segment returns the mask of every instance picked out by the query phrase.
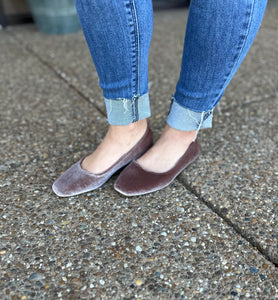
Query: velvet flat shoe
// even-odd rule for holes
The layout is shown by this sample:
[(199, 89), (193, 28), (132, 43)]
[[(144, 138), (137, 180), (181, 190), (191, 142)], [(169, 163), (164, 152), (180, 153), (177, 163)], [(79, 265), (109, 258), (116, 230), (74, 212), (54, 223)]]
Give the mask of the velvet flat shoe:
[(67, 197), (72, 196), (91, 191), (101, 186), (116, 172), (120, 169), (128, 164), (133, 160), (138, 158), (142, 155), (152, 146), (153, 142), (152, 130), (148, 126), (146, 131), (142, 138), (138, 142), (134, 147), (125, 154), (115, 163), (108, 169), (104, 173), (95, 174), (83, 169), (81, 165), (84, 158), (80, 160), (74, 164), (59, 177), (54, 183), (52, 187), (55, 194), (61, 197)]
[(197, 140), (192, 142), (186, 151), (182, 156), (177, 162), (174, 167), (167, 171), (162, 173), (158, 173), (145, 170), (135, 161), (125, 168), (119, 176), (114, 185), (115, 190), (122, 194), (126, 196), (135, 196), (142, 195), (156, 191), (161, 189), (169, 185), (181, 172), (199, 156), (200, 152), (200, 147)]

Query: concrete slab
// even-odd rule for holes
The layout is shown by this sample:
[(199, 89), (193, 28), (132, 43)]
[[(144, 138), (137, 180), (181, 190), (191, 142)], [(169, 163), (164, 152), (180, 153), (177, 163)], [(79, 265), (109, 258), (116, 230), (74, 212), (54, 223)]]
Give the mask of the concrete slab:
[[(1, 297), (16, 299), (28, 298), (105, 299), (201, 299), (238, 299), (242, 298), (261, 299), (274, 299), (278, 296), (277, 271), (259, 252), (237, 234), (233, 230), (182, 186), (176, 182), (164, 190), (144, 197), (124, 198), (112, 190), (113, 180), (97, 191), (76, 197), (60, 199), (50, 193), (47, 185), (48, 179), (42, 179), (42, 183), (33, 184), (26, 178), (25, 185), (1, 194), (1, 256), (2, 260), (1, 277)], [(26, 172), (32, 175), (32, 167)]]
[(38, 32), (34, 25), (25, 25), (27, 26), (14, 27), (10, 28), (11, 33), (26, 47), (36, 55), (46, 64), (53, 68), (57, 74), (67, 82), (72, 85), (78, 90), (90, 101), (105, 113), (105, 108), (104, 101), (102, 101), (102, 92), (98, 84), (98, 77), (93, 63), (84, 37), (82, 31), (76, 33), (64, 35), (48, 35)]
[(217, 116), (213, 130), (205, 131), (200, 134), (200, 140), (203, 152), (202, 156), (190, 167), (183, 173), (180, 179), (206, 201), (214, 206), (216, 210), (226, 218), (251, 241), (276, 263), (278, 263), (278, 218), (277, 214), (278, 208), (278, 187), (277, 183), (278, 157), (277, 153), (278, 137), (278, 124), (277, 119), (278, 97), (270, 100), (252, 104)]

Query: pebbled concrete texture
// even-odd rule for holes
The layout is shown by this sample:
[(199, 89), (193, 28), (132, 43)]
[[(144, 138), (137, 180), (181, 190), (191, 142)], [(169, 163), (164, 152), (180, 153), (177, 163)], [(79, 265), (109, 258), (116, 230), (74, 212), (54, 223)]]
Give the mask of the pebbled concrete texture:
[[(214, 129), (201, 131), (199, 135), (203, 153), (199, 160), (181, 174), (179, 180), (220, 214), (270, 259), (277, 264), (278, 256), (277, 181), (278, 159), (277, 154), (278, 136), (278, 124), (276, 118), (278, 104), (277, 91), (278, 86), (277, 43), (277, 32), (274, 28), (277, 24), (277, 7), (270, 5), (267, 10), (260, 30), (248, 54), (236, 75), (231, 82), (214, 114)], [(177, 19), (183, 19), (183, 12), (179, 11), (175, 19), (165, 12), (157, 16), (160, 27), (155, 27), (154, 36), (155, 45), (159, 44), (150, 55), (154, 65), (150, 70), (152, 86), (160, 86), (151, 90), (155, 104), (155, 113), (152, 126), (156, 129), (157, 136), (165, 123), (168, 107), (165, 101), (170, 90), (174, 89), (177, 78), (180, 60), (176, 58), (181, 56), (183, 32)], [(165, 28), (174, 34), (163, 35)], [(166, 51), (166, 47), (170, 48), (171, 55)]]
[(84, 37), (82, 31), (73, 34), (61, 35), (48, 35), (40, 33), (33, 25), (27, 25), (16, 28), (9, 28), (16, 39), (43, 62), (51, 67), (59, 77), (75, 87), (76, 90), (82, 91), (82, 94), (92, 103), (105, 113), (105, 105), (103, 100), (102, 102), (102, 92), (98, 84), (98, 76), (92, 60)]
[(46, 183), (50, 181), (46, 179), (32, 186), (26, 179), (27, 186), (5, 193), (4, 211), (1, 218), (2, 246), (1, 252), (2, 266), (1, 293), (4, 298), (20, 299), (24, 296), (28, 299), (86, 299), (90, 298), (103, 299), (167, 299), (171, 298), (182, 299), (219, 299), (228, 298), (274, 299), (277, 295), (277, 274), (274, 266), (262, 256), (217, 216), (213, 213), (193, 195), (177, 182), (164, 190), (147, 196), (134, 199), (122, 197), (114, 192), (112, 188), (113, 181), (97, 191), (78, 197), (60, 199), (50, 194)]
[[(277, 86), (277, 6), (269, 6), (259, 34), (246, 59), (221, 100), (221, 110), (216, 110), (213, 130), (202, 131), (199, 136), (202, 148), (202, 156), (166, 189), (146, 196), (127, 198), (112, 190), (116, 175), (101, 188), (90, 193), (65, 199), (56, 197), (51, 190), (51, 185), (60, 173), (99, 144), (107, 126), (96, 75), (82, 33), (65, 36), (48, 36), (38, 33), (33, 26), (22, 26), (0, 31), (0, 129), (1, 133), (0, 192), (0, 299), (278, 299), (277, 244)], [(187, 10), (172, 10), (155, 12), (155, 27), (150, 58), (150, 85), (153, 113), (151, 124), (157, 137), (164, 125), (168, 107), (167, 101), (174, 89), (177, 77)]]
[(278, 160), (277, 150), (278, 138), (278, 125), (276, 120), (278, 97), (264, 102), (264, 104), (257, 102), (233, 111), (218, 116), (214, 124), (215, 130), (206, 133), (200, 140), (203, 152), (198, 161), (183, 172), (179, 179), (193, 191), (217, 210), (219, 214), (225, 216), (226, 221), (230, 221), (246, 238), (263, 251), (273, 262), (278, 263), (278, 218), (277, 214), (278, 208), (277, 180)]

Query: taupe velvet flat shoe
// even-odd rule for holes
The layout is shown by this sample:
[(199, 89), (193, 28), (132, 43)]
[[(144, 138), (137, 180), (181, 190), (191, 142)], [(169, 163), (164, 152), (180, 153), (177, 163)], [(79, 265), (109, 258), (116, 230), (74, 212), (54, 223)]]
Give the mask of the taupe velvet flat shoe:
[(153, 192), (161, 189), (169, 185), (181, 172), (199, 156), (200, 152), (200, 147), (197, 140), (192, 142), (187, 150), (183, 155), (177, 162), (173, 168), (166, 172), (162, 173), (158, 173), (145, 170), (135, 161), (125, 168), (119, 176), (114, 185), (115, 190), (122, 194), (126, 196), (134, 196), (141, 195)]
[(54, 183), (52, 187), (55, 194), (61, 197), (67, 197), (72, 196), (91, 191), (101, 186), (117, 171), (128, 164), (133, 160), (138, 158), (142, 155), (152, 146), (153, 142), (152, 130), (148, 126), (146, 131), (144, 135), (138, 142), (134, 147), (125, 154), (114, 164), (108, 169), (104, 172), (99, 174), (95, 174), (83, 169), (81, 165), (84, 158), (80, 160), (63, 173)]

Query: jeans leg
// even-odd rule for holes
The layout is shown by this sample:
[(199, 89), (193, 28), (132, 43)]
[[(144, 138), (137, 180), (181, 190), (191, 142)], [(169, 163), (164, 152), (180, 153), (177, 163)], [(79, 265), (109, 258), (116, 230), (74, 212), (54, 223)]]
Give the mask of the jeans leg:
[(148, 92), (148, 58), (152, 32), (153, 21), (152, 4), (151, 0), (75, 0), (75, 4), (83, 31), (93, 60), (99, 77), (99, 82), (104, 95), (109, 123), (115, 125), (126, 125), (148, 117), (150, 116), (150, 110)]
[(170, 126), (182, 130), (198, 130), (202, 128), (208, 128), (212, 126), (212, 120), (213, 110), (219, 101), (229, 83), (236, 72), (247, 53), (255, 37), (261, 23), (267, 2), (267, 0), (233, 0), (229, 1), (217, 0), (192, 0), (190, 7), (186, 32), (183, 56), (180, 76), (172, 102), (167, 121)]

